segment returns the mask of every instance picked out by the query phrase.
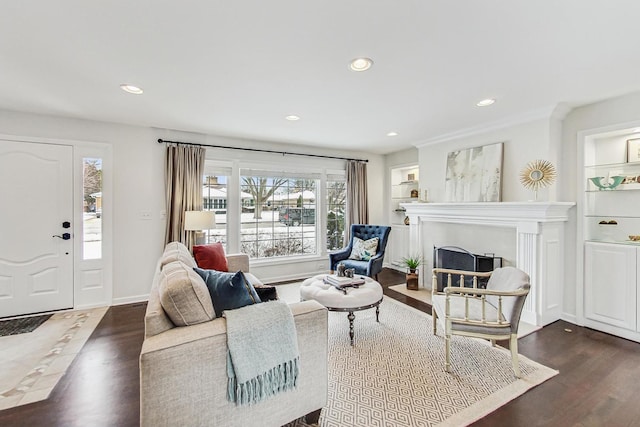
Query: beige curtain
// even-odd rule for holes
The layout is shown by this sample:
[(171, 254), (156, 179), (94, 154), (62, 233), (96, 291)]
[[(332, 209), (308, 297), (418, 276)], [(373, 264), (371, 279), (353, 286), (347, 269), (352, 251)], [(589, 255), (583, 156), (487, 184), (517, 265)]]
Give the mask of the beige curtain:
[(195, 242), (195, 232), (191, 231), (185, 232), (184, 227), (185, 211), (202, 210), (202, 184), (206, 149), (200, 146), (178, 145), (167, 145), (165, 168), (166, 173), (165, 178), (167, 209), (167, 223), (165, 237), (165, 243), (173, 241), (181, 241), (190, 249)]
[(345, 244), (348, 244), (350, 237), (350, 230), (351, 224), (367, 224), (369, 220), (368, 213), (367, 171), (367, 165), (365, 162), (349, 160), (347, 163), (346, 184), (347, 189), (346, 194), (346, 203), (347, 219), (345, 225)]

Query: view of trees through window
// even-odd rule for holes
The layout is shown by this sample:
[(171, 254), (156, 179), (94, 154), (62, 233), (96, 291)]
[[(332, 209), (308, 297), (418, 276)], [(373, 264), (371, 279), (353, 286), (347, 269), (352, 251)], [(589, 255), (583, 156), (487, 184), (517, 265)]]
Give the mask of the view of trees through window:
[[(326, 182), (326, 199), (319, 200), (320, 178), (281, 176), (248, 172), (240, 177), (240, 213), (237, 207), (228, 206), (228, 184), (231, 171), (209, 169), (203, 180), (203, 209), (215, 212), (216, 222), (215, 229), (205, 230), (208, 243), (221, 242), (227, 250), (228, 232), (235, 233), (239, 230), (228, 230), (228, 215), (239, 215), (239, 223), (240, 251), (254, 259), (318, 254), (321, 247), (320, 243), (325, 239), (328, 251), (343, 247), (346, 191), (344, 176), (329, 176)], [(326, 230), (321, 230), (322, 216), (326, 214)]]
[[(316, 227), (317, 191), (318, 181), (314, 179), (255, 176), (241, 176), (241, 189), (243, 198), (241, 220), (241, 251), (253, 258), (261, 258), (313, 254), (317, 253)], [(248, 204), (243, 200), (248, 196)]]
[(327, 251), (343, 248), (344, 244), (344, 236), (346, 204), (346, 183), (343, 178), (342, 180), (327, 180)]
[(207, 243), (213, 243), (218, 242), (223, 244), (226, 250), (227, 240), (227, 190), (228, 176), (221, 174), (214, 175), (208, 174), (204, 176), (203, 189), (203, 210), (211, 211), (215, 211), (216, 224), (214, 229), (209, 230), (205, 230), (207, 237)]
[(102, 159), (96, 158), (83, 158), (83, 259), (100, 259), (102, 256)]

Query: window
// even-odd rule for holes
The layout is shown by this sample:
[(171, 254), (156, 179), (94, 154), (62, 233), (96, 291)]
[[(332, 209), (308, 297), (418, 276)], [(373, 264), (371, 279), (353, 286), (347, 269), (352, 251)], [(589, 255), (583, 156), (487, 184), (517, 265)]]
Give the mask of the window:
[(327, 251), (339, 249), (344, 247), (344, 236), (346, 204), (346, 182), (344, 176), (330, 175), (327, 178)]
[(83, 259), (98, 259), (102, 258), (102, 159), (98, 158), (83, 158), (83, 238), (82, 249)]
[(209, 170), (205, 174), (203, 182), (203, 210), (211, 211), (215, 211), (215, 228), (210, 230), (205, 230), (207, 243), (213, 243), (217, 242), (222, 243), (226, 250), (227, 242), (227, 201), (228, 177), (226, 171)]
[(248, 254), (252, 258), (264, 258), (315, 254), (318, 252), (317, 245), (316, 191), (319, 181), (315, 176), (275, 176), (267, 172), (243, 171), (240, 182), (241, 188), (241, 252)]

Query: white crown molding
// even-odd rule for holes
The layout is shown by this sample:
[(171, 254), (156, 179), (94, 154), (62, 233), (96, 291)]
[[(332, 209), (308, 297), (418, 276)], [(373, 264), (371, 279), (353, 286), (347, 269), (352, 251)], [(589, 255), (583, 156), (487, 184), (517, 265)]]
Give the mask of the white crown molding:
[(559, 104), (552, 106), (530, 111), (523, 113), (514, 115), (495, 121), (475, 126), (444, 134), (422, 141), (412, 144), (417, 148), (421, 148), (454, 140), (481, 134), (543, 119), (552, 119), (563, 120), (572, 108), (565, 104)]

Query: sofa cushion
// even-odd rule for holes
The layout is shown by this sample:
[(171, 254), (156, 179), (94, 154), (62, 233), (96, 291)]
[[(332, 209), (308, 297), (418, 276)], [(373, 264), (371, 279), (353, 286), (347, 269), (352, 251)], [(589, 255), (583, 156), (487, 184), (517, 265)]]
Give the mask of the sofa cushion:
[(227, 259), (225, 255), (224, 248), (221, 243), (212, 243), (214, 244), (202, 245), (193, 245), (193, 253), (197, 266), (202, 269), (215, 270), (223, 272), (229, 272), (228, 268)]
[(195, 272), (203, 278), (210, 295), (216, 315), (221, 317), (223, 311), (234, 309), (261, 302), (253, 286), (241, 271), (235, 273), (201, 269), (196, 267)]
[(164, 266), (160, 273), (158, 289), (162, 307), (173, 323), (177, 326), (187, 326), (205, 322), (215, 318), (212, 301), (206, 285), (201, 277), (193, 271), (193, 268), (179, 261), (173, 261)]
[(196, 267), (196, 263), (188, 249), (183, 243), (176, 241), (167, 244), (160, 260), (160, 264), (161, 268), (170, 263), (175, 261), (179, 261), (185, 264), (191, 268)]
[(277, 291), (275, 286), (265, 285), (259, 284), (261, 285), (254, 285), (254, 288), (258, 296), (262, 302), (273, 300), (279, 300), (278, 296)]
[(349, 259), (358, 260), (368, 261), (376, 254), (378, 246), (379, 241), (379, 237), (375, 237), (367, 240), (363, 240), (357, 237), (354, 237), (353, 240), (352, 250)]

